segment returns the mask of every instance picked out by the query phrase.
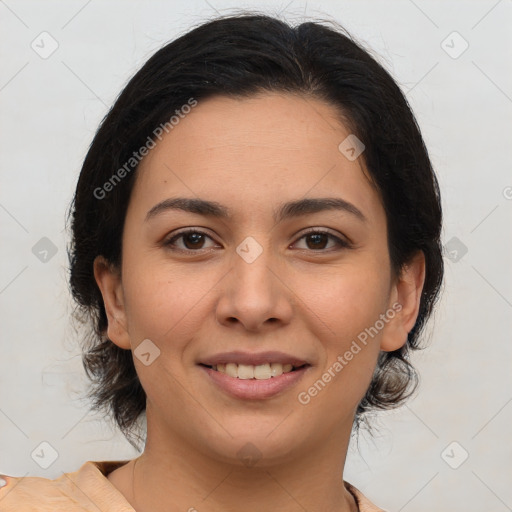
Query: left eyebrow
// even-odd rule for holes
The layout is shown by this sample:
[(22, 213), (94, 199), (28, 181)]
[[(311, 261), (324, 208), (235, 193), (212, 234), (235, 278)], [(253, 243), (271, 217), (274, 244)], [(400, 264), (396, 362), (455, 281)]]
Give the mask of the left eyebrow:
[[(330, 198), (311, 198), (292, 201), (280, 205), (273, 215), (274, 221), (278, 223), (286, 219), (293, 218), (329, 210), (338, 210), (347, 212), (353, 215), (362, 222), (369, 222), (364, 215), (355, 205), (340, 198), (332, 197)], [(152, 207), (147, 213), (145, 221), (149, 221), (152, 218), (165, 211), (172, 210), (180, 210), (205, 216), (226, 219), (232, 217), (231, 209), (217, 202), (194, 198), (178, 198), (166, 199)]]
[(311, 214), (323, 211), (332, 210), (338, 210), (347, 212), (353, 215), (359, 220), (366, 223), (368, 220), (360, 210), (353, 204), (341, 198), (331, 197), (333, 198), (311, 198), (288, 202), (280, 206), (278, 210), (274, 214), (274, 221), (279, 222), (285, 219), (302, 216), (302, 215)]

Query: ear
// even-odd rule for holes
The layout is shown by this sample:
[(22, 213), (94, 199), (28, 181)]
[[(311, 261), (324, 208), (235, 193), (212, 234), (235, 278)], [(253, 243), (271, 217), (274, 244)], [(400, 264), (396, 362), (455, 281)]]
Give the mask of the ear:
[(111, 341), (121, 348), (129, 350), (131, 348), (130, 339), (128, 334), (121, 276), (120, 270), (116, 268), (111, 264), (102, 256), (97, 256), (94, 261), (94, 276), (102, 295), (108, 321), (107, 335)]
[(389, 311), (394, 311), (395, 315), (388, 322), (385, 327), (381, 340), (381, 351), (392, 351), (397, 350), (403, 346), (407, 341), (408, 334), (414, 326), (419, 312), (420, 303), (425, 277), (425, 257), (423, 251), (419, 251), (412, 259), (409, 263), (404, 266), (400, 274), (393, 285), (390, 296)]

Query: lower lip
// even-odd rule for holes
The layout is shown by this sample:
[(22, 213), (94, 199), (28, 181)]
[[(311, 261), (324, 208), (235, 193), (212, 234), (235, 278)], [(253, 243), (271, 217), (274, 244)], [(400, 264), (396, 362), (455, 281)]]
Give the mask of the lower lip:
[(205, 366), (199, 366), (205, 371), (212, 381), (228, 394), (237, 398), (254, 400), (270, 398), (284, 391), (300, 381), (309, 367), (305, 366), (293, 371), (285, 373), (277, 377), (272, 377), (268, 379), (242, 379), (231, 377), (229, 375), (217, 371)]

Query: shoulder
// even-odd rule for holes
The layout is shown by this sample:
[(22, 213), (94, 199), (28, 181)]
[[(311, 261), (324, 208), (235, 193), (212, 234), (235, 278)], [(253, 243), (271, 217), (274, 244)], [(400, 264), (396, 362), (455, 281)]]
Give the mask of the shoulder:
[(30, 512), (38, 510), (47, 510), (40, 508), (44, 505), (51, 507), (55, 506), (62, 502), (66, 495), (64, 489), (53, 480), (40, 477), (31, 477), (25, 476), (17, 477), (0, 474), (0, 510), (3, 512), (12, 512), (16, 511), (25, 512)]
[(112, 470), (129, 461), (87, 461), (77, 471), (70, 473), (63, 473), (60, 477), (53, 479), (31, 476), (13, 476), (0, 474), (0, 511), (5, 512), (71, 512), (98, 511), (98, 507), (102, 511), (134, 512), (118, 491), (113, 487), (105, 476), (108, 470)]
[(389, 512), (372, 503), (365, 495), (355, 487), (349, 483), (345, 481), (345, 486), (354, 497), (358, 506), (360, 512)]

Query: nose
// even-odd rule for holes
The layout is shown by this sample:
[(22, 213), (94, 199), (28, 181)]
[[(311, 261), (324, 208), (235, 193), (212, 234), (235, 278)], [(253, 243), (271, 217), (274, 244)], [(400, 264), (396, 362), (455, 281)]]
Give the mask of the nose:
[(252, 332), (259, 332), (288, 324), (293, 314), (293, 285), (289, 282), (291, 278), (267, 244), (264, 249), (253, 237), (249, 237), (237, 247), (237, 251), (233, 256), (232, 268), (221, 282), (221, 295), (217, 305), (216, 314), (218, 322), (224, 326), (235, 327)]

